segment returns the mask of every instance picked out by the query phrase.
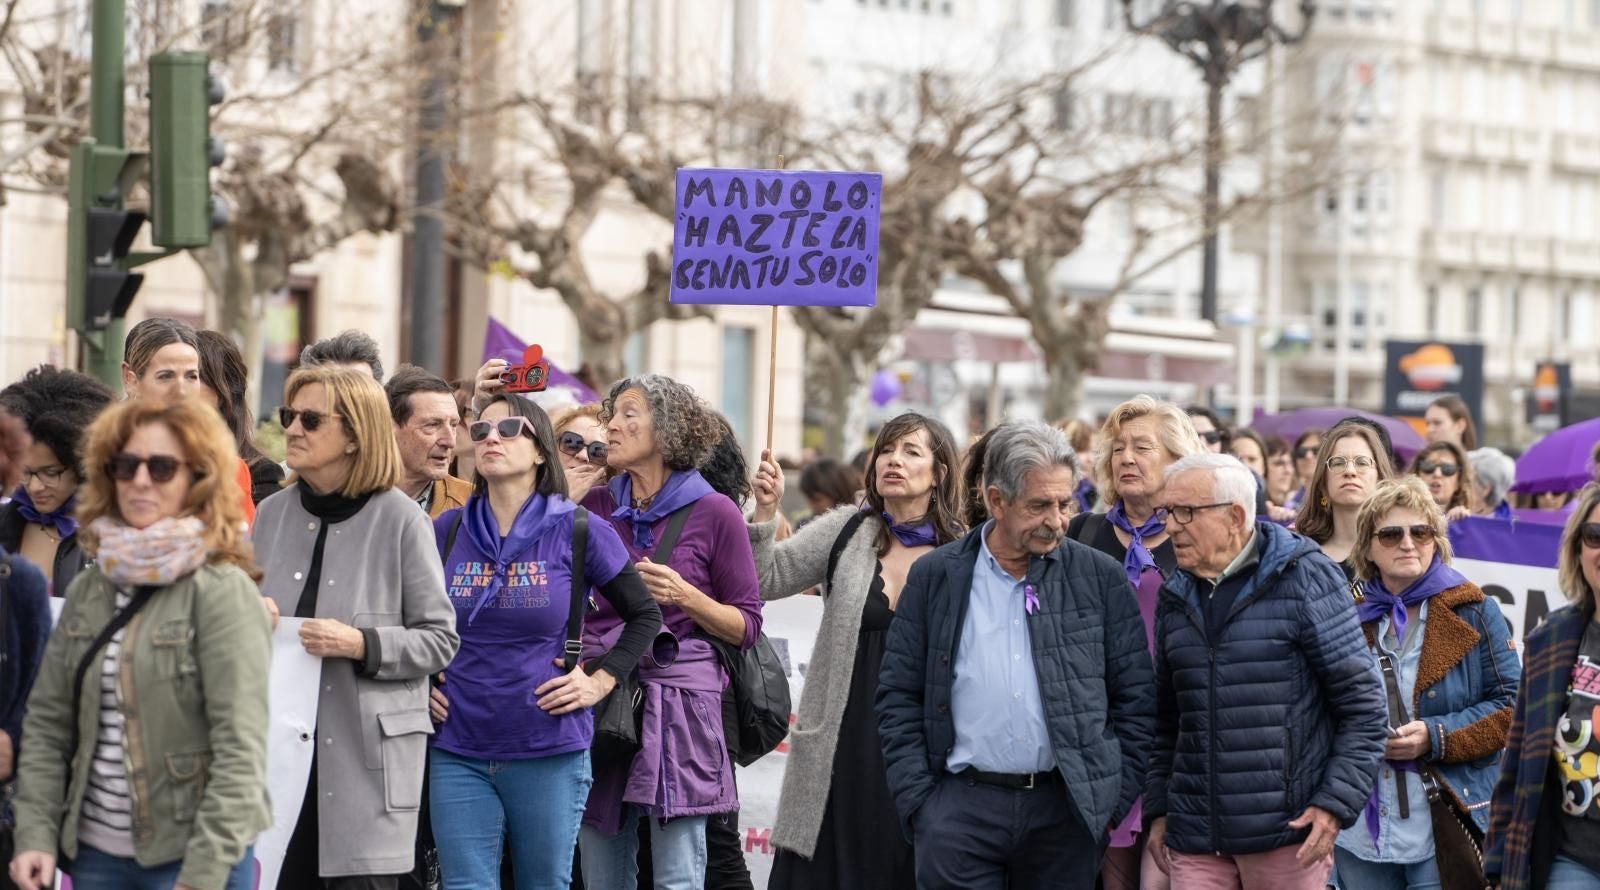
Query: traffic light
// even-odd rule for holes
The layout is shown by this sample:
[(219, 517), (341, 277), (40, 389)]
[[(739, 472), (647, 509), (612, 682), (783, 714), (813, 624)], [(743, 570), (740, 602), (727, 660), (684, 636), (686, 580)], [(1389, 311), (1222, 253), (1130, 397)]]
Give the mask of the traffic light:
[(226, 221), (222, 206), (212, 197), (210, 186), (210, 170), (224, 161), (221, 146), (210, 137), (210, 107), (223, 99), (220, 84), (208, 74), (208, 55), (196, 52), (173, 52), (154, 55), (150, 63), (150, 134), (152, 242), (163, 248), (189, 248), (210, 245), (212, 230)]
[(144, 155), (122, 149), (99, 146), (89, 139), (74, 147), (70, 166), (67, 267), (67, 304), (68, 324), (85, 334), (107, 330), (113, 320), (124, 316), (142, 282), (142, 274), (128, 272), (126, 261), (135, 236), (146, 218), (144, 213), (123, 209), (122, 201), (126, 186), (136, 174)]

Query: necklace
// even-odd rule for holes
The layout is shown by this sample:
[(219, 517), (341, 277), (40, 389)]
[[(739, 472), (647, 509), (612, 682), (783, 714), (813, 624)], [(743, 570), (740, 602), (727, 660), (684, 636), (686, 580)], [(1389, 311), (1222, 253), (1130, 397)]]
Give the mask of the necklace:
[(632, 499), (632, 504), (635, 510), (648, 510), (656, 495), (656, 493), (646, 497)]
[(38, 524), (38, 528), (43, 532), (48, 539), (55, 543), (60, 543), (61, 537), (53, 528), (42, 524)]

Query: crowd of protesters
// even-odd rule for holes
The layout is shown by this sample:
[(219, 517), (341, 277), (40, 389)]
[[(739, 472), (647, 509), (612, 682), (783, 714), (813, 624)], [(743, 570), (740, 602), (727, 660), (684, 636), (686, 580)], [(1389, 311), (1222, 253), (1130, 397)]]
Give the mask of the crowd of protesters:
[[(297, 807), (278, 888), (747, 888), (734, 764), (753, 761), (737, 670), (763, 643), (763, 602), (812, 593), (823, 603), (803, 696), (795, 705), (773, 841), (772, 888), (1260, 888), (1600, 887), (1600, 629), (1600, 488), (1534, 495), (1521, 507), (1567, 511), (1559, 557), (1559, 584), (1571, 603), (1528, 634), (1524, 659), (1495, 600), (1453, 564), (1448, 525), (1471, 515), (1512, 516), (1515, 463), (1483, 447), (1464, 404), (1446, 397), (1427, 409), (1427, 445), (1402, 464), (1384, 426), (1356, 415), (1289, 441), (1143, 395), (1118, 406), (1099, 425), (1008, 420), (964, 446), (937, 418), (909, 412), (884, 423), (862, 455), (792, 466), (744, 450), (728, 422), (683, 382), (645, 373), (612, 384), (599, 404), (554, 411), (504, 390), (499, 359), (455, 384), (409, 365), (388, 376), (372, 338), (354, 331), (308, 345), (281, 393), (282, 464), (256, 446), (245, 361), (227, 336), (153, 318), (128, 331), (120, 399), (91, 377), (42, 365), (0, 391), (0, 852), (10, 867), (0, 886), (39, 890), (65, 871), (76, 888), (253, 888), (256, 844), (278, 808)], [(271, 636), (283, 617), (296, 619), (298, 645), (321, 662), (309, 782), (301, 801), (268, 800), (266, 767)], [(783, 513), (792, 472), (807, 510)]]

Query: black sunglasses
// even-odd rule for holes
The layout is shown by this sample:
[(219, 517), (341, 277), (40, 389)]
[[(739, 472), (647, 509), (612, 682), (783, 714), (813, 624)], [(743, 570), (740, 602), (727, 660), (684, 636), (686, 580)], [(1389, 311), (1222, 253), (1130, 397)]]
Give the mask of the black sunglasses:
[(107, 461), (106, 470), (117, 481), (128, 482), (134, 479), (142, 465), (148, 465), (149, 478), (156, 483), (166, 483), (172, 480), (184, 462), (178, 458), (166, 455), (153, 455), (147, 458), (127, 453), (119, 453), (111, 456)]
[(608, 444), (602, 441), (585, 442), (582, 436), (573, 431), (564, 431), (559, 438), (559, 447), (561, 451), (571, 457), (578, 457), (587, 450), (587, 460), (591, 463), (605, 463), (608, 453)]
[(1600, 549), (1600, 522), (1591, 522), (1580, 525), (1578, 531), (1581, 542), (1583, 546), (1593, 549)]
[(502, 418), (497, 421), (481, 420), (475, 421), (468, 426), (469, 438), (475, 443), (485, 441), (493, 429), (502, 440), (515, 438), (525, 430), (529, 438), (538, 441), (532, 422), (525, 417), (517, 415)]
[(299, 410), (286, 407), (279, 407), (279, 417), (282, 428), (287, 431), (297, 418), (299, 419), (303, 430), (307, 433), (313, 433), (317, 431), (324, 419), (343, 416), (335, 413), (324, 413), (309, 409)]
[(1208, 444), (1216, 444), (1223, 440), (1223, 432), (1216, 429), (1198, 434)]
[(1375, 538), (1386, 547), (1397, 547), (1408, 534), (1419, 547), (1433, 542), (1436, 536), (1436, 530), (1430, 525), (1420, 524), (1407, 527), (1393, 526), (1378, 529), (1375, 533)]
[(1424, 476), (1431, 475), (1437, 472), (1448, 478), (1456, 476), (1459, 471), (1459, 466), (1453, 463), (1436, 463), (1421, 461), (1417, 464), (1418, 474)]
[(1303, 446), (1294, 450), (1293, 455), (1296, 460), (1301, 460), (1315, 456), (1319, 452), (1319, 447)]

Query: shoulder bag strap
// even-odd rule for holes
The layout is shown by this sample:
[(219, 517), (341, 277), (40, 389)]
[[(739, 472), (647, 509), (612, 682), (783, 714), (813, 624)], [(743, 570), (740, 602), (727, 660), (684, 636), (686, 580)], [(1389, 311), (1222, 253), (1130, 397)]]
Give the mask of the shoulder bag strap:
[(82, 696), (82, 685), (91, 667), (97, 660), (97, 655), (118, 631), (125, 627), (150, 600), (159, 588), (154, 586), (139, 586), (127, 606), (117, 612), (92, 642), (75, 669), (71, 689), (70, 729), (69, 744), (65, 749), (69, 770), (68, 778), (70, 783), (70, 765), (75, 758), (80, 738), (79, 727), (80, 723), (79, 712)]
[(689, 516), (697, 502), (693, 502), (680, 508), (669, 515), (666, 527), (650, 558), (652, 562), (661, 565), (669, 564), (675, 546), (680, 536)]
[(1103, 515), (1091, 512), (1084, 514), (1085, 518), (1081, 525), (1075, 538), (1079, 542), (1092, 546), (1095, 538), (1099, 533), (1102, 525), (1108, 522)]
[[(465, 506), (458, 508), (455, 516), (447, 532), (443, 546), (440, 552), (441, 561), (447, 560), (455, 542), (464, 517)], [(445, 569), (448, 573), (448, 565)]]
[(825, 589), (831, 587), (838, 564), (844, 551), (866, 518), (867, 514), (859, 511), (849, 518), (834, 541), (829, 554), (824, 582)]
[(581, 635), (589, 585), (586, 578), (586, 560), (589, 514), (584, 507), (580, 506), (575, 509), (573, 520), (571, 563), (569, 571), (571, 579), (571, 593), (563, 662), (565, 672), (570, 673), (578, 663), (582, 648)]

